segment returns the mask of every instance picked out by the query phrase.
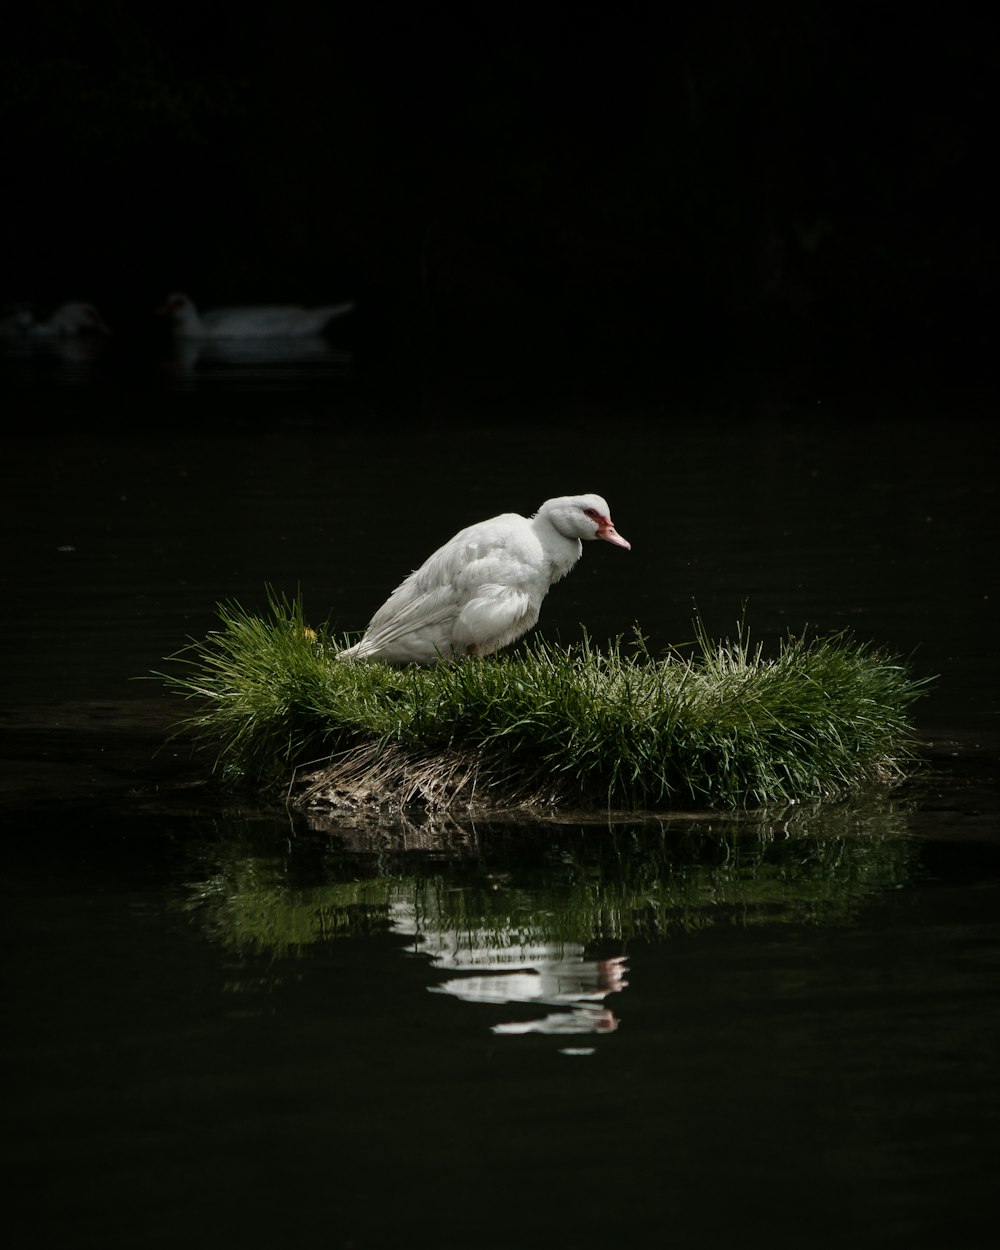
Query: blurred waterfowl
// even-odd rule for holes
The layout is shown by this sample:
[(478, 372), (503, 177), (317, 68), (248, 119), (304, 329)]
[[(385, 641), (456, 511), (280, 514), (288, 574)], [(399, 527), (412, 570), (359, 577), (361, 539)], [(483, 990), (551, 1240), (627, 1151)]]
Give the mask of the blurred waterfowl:
[(330, 321), (350, 313), (354, 307), (353, 301), (310, 308), (291, 305), (253, 305), (222, 307), (200, 312), (192, 300), (184, 293), (176, 292), (169, 295), (157, 314), (168, 319), (173, 333), (178, 338), (199, 340), (216, 339), (301, 338), (321, 335)]
[(338, 659), (430, 664), (466, 656), (486, 655), (515, 641), (537, 623), (543, 599), (551, 586), (565, 576), (582, 556), (582, 541), (600, 539), (629, 550), (631, 544), (616, 532), (606, 501), (595, 493), (548, 499), (530, 519), (510, 512), (462, 529), (405, 579), (372, 618), (360, 642), (338, 653)]
[(111, 334), (110, 328), (95, 305), (85, 301), (70, 301), (59, 305), (47, 320), (39, 321), (31, 310), (23, 309), (9, 314), (0, 321), (0, 336), (7, 338), (21, 338), (36, 339), (65, 338), (88, 334)]
[(19, 339), (26, 338), (34, 321), (32, 313), (26, 310), (20, 309), (0, 316), (0, 339)]

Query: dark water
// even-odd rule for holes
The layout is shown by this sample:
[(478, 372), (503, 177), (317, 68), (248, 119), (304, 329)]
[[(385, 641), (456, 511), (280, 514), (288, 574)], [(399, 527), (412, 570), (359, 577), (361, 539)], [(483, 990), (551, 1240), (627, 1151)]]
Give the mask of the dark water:
[[(539, 388), (505, 377), (448, 387), (331, 353), (298, 358), (102, 359), (10, 354), (3, 362), (4, 406), (16, 429), (3, 441), (5, 901), (5, 1172), (12, 1182), (10, 1220), (71, 1245), (264, 1244), (305, 1237), (333, 1246), (698, 1245), (986, 1246), (997, 1162), (1000, 851), (996, 757), (1000, 703), (993, 616), (997, 503), (989, 415), (967, 401), (819, 398), (787, 404), (672, 398), (668, 380), (560, 377)], [(681, 813), (664, 819), (386, 826), (298, 817), (217, 792), (181, 744), (161, 746), (177, 710), (146, 676), (186, 639), (211, 629), (220, 598), (262, 608), (266, 585), (303, 594), (309, 616), (355, 630), (402, 575), (463, 523), (579, 489), (604, 493), (633, 550), (595, 549), (545, 603), (543, 632), (573, 638), (581, 622), (599, 639), (640, 626), (654, 647), (689, 638), (694, 603), (714, 634), (731, 630), (741, 614), (766, 644), (790, 629), (851, 630), (903, 655), (936, 686), (916, 710), (928, 768), (914, 783), (849, 804), (755, 815)]]

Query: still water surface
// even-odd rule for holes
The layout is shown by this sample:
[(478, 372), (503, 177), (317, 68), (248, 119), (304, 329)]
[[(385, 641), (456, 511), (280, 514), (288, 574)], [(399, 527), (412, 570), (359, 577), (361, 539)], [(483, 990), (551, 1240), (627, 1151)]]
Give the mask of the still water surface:
[[(3, 361), (4, 404), (20, 425), (3, 449), (5, 758), (6, 1171), (16, 1214), (37, 1232), (76, 1246), (267, 1244), (291, 1236), (338, 1246), (680, 1245), (984, 1246), (996, 1168), (1000, 861), (996, 769), (998, 686), (991, 602), (997, 512), (994, 465), (975, 410), (824, 400), (782, 407), (674, 400), (658, 385), (583, 387), (572, 376), (545, 387), (411, 385), (329, 355), (107, 361), (19, 354)], [(303, 595), (310, 616), (356, 630), (403, 574), (464, 523), (579, 489), (604, 493), (633, 551), (593, 550), (547, 600), (541, 627), (549, 636), (611, 636), (640, 626), (654, 648), (689, 638), (694, 603), (714, 634), (731, 630), (741, 613), (765, 644), (791, 629), (850, 630), (904, 655), (937, 685), (917, 711), (928, 771), (900, 790), (826, 808), (747, 815), (684, 813), (650, 818), (386, 825), (345, 818), (302, 818), (217, 793), (179, 745), (158, 750), (176, 711), (144, 677), (212, 624), (219, 599), (263, 607), (266, 584)]]

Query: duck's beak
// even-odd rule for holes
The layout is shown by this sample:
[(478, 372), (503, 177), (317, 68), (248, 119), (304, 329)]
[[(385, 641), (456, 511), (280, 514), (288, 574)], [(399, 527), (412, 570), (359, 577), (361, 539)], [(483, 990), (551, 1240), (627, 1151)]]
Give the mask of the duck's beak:
[(599, 523), (596, 534), (597, 539), (602, 539), (625, 549), (631, 550), (631, 544), (617, 532), (613, 524), (608, 517)]

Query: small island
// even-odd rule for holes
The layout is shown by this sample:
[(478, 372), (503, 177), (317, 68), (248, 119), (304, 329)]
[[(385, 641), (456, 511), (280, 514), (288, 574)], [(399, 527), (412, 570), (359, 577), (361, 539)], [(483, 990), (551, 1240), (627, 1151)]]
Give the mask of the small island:
[(847, 636), (788, 635), (769, 657), (741, 622), (733, 639), (712, 641), (696, 619), (692, 644), (654, 657), (640, 635), (599, 648), (589, 640), (562, 646), (537, 638), (515, 652), (423, 667), (336, 662), (349, 640), (306, 622), (302, 601), (269, 593), (269, 614), (256, 616), (234, 603), (219, 605), (220, 628), (169, 658), (175, 669), (155, 675), (196, 706), (180, 727), (212, 754), (214, 771), (224, 782), (273, 792), (281, 787), (294, 807), (484, 812), (570, 808), (617, 811), (750, 808), (835, 798), (904, 779), (918, 758), (909, 710), (928, 685), (897, 658)]

